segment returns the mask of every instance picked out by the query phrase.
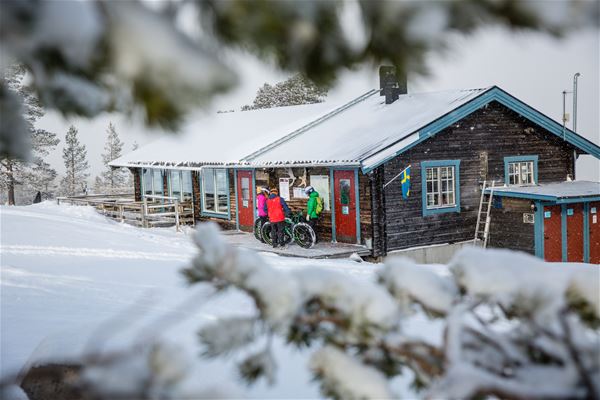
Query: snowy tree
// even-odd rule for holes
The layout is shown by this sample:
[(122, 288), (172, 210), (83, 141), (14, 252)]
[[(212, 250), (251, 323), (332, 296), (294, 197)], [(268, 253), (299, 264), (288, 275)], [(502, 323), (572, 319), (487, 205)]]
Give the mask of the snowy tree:
[[(409, 370), (413, 374), (415, 387), (421, 387), (426, 398), (481, 398), (492, 397), (512, 399), (597, 398), (600, 393), (600, 290), (600, 270), (589, 264), (566, 265), (547, 263), (528, 255), (502, 250), (465, 249), (456, 255), (446, 271), (436, 271), (405, 258), (389, 258), (380, 272), (378, 282), (364, 283), (344, 274), (319, 270), (298, 269), (285, 272), (271, 268), (255, 253), (229, 245), (220, 238), (217, 225), (205, 224), (198, 227), (194, 240), (200, 251), (189, 268), (183, 271), (190, 283), (210, 283), (218, 290), (237, 288), (254, 300), (257, 316), (223, 318), (201, 329), (199, 336), (205, 356), (214, 358), (240, 354), (239, 374), (249, 383), (263, 377), (268, 383), (274, 380), (277, 362), (272, 350), (270, 337), (278, 336), (289, 345), (314, 349), (309, 366), (326, 397), (342, 399), (395, 398), (390, 381)], [(444, 328), (443, 342), (439, 345), (404, 330), (413, 315), (438, 320)]]
[(300, 74), (296, 74), (288, 79), (273, 86), (266, 83), (259, 89), (252, 105), (246, 105), (242, 107), (242, 111), (267, 108), (318, 103), (323, 102), (327, 94), (327, 90), (318, 86)]
[(87, 151), (85, 146), (79, 142), (78, 135), (78, 131), (72, 124), (66, 134), (65, 143), (63, 150), (63, 158), (66, 170), (65, 176), (61, 182), (61, 190), (64, 195), (70, 196), (86, 191), (89, 166), (87, 159)]
[(8, 67), (7, 73), (3, 80), (10, 91), (18, 97), (23, 105), (20, 111), (23, 115), (26, 125), (28, 142), (32, 152), (26, 159), (7, 155), (0, 160), (0, 186), (6, 193), (8, 205), (31, 203), (32, 198), (39, 190), (45, 198), (51, 197), (54, 188), (53, 183), (57, 173), (44, 159), (59, 142), (56, 134), (42, 129), (37, 129), (35, 125), (36, 121), (43, 116), (45, 112), (39, 101), (23, 83), (25, 76), (25, 68), (19, 64)]
[[(450, 32), (471, 32), (486, 24), (498, 23), (513, 29), (534, 29), (558, 35), (568, 29), (598, 25), (598, 2), (577, 0), (554, 2), (500, 0), (422, 2), (396, 1), (279, 1), (211, 0), (188, 2), (158, 2), (150, 6), (145, 2), (121, 1), (68, 1), (28, 2), (9, 0), (2, 2), (1, 24), (2, 28), (2, 69), (8, 59), (21, 63), (32, 76), (31, 88), (46, 108), (90, 118), (104, 111), (142, 111), (148, 124), (176, 130), (186, 114), (236, 84), (234, 69), (221, 62), (218, 52), (225, 46), (243, 48), (286, 71), (299, 72), (320, 85), (333, 82), (341, 70), (363, 64), (392, 63), (403, 76), (409, 72), (424, 73), (427, 51), (441, 49), (447, 44)], [(17, 98), (2, 84), (0, 88), (0, 112), (5, 118), (0, 127), (0, 154), (27, 155), (26, 125), (22, 119), (11, 117), (20, 106)], [(198, 12), (200, 28), (194, 34), (181, 30), (182, 13)], [(356, 16), (354, 26), (348, 27), (348, 13)]]
[(102, 155), (102, 159), (106, 169), (102, 174), (103, 188), (110, 193), (115, 193), (123, 190), (126, 182), (126, 177), (124, 169), (115, 169), (108, 165), (110, 162), (122, 156), (123, 143), (119, 138), (114, 125), (110, 122), (107, 131), (107, 138), (105, 146), (105, 151)]

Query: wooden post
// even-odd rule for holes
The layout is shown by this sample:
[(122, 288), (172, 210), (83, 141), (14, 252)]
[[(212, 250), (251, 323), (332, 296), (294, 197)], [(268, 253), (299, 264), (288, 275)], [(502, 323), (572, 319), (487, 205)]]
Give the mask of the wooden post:
[(124, 208), (123, 204), (121, 204), (117, 207), (119, 207), (120, 219), (122, 223), (124, 220)]
[(147, 199), (145, 196), (143, 199), (143, 206), (141, 211), (142, 215), (142, 226), (145, 228), (147, 228), (147, 210), (148, 212), (147, 205)]

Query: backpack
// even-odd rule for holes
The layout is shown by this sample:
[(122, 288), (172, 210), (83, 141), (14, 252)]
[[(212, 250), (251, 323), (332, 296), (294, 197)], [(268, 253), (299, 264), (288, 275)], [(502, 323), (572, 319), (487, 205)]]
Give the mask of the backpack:
[(318, 217), (322, 212), (324, 208), (324, 202), (323, 198), (319, 196), (316, 199), (315, 213), (316, 213)]

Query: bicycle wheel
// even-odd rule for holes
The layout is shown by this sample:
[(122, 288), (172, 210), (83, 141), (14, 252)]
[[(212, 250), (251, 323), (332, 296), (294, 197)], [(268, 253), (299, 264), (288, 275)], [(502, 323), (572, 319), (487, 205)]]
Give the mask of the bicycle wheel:
[(265, 243), (264, 242), (264, 239), (262, 233), (262, 220), (257, 218), (254, 224), (254, 230), (253, 228), (255, 238), (261, 242)]
[(271, 232), (271, 227), (272, 229), (270, 222), (265, 222), (262, 226), (261, 230), (263, 242), (269, 245), (272, 245)]
[(295, 242), (300, 246), (304, 248), (311, 248), (315, 244), (316, 240), (316, 236), (314, 231), (311, 226), (306, 223), (299, 223), (294, 226), (293, 230), (294, 238)]

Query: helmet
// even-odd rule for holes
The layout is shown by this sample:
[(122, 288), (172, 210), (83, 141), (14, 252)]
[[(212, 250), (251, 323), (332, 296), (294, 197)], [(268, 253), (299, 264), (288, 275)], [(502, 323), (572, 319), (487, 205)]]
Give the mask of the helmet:
[(279, 192), (277, 188), (271, 188), (270, 191), (271, 194), (278, 194)]
[(260, 193), (267, 193), (267, 194), (269, 193), (269, 189), (266, 187), (258, 187), (257, 190)]
[(310, 186), (306, 186), (304, 190), (304, 193), (308, 195), (309, 194), (313, 192), (314, 190), (314, 188), (313, 187), (309, 185)]

